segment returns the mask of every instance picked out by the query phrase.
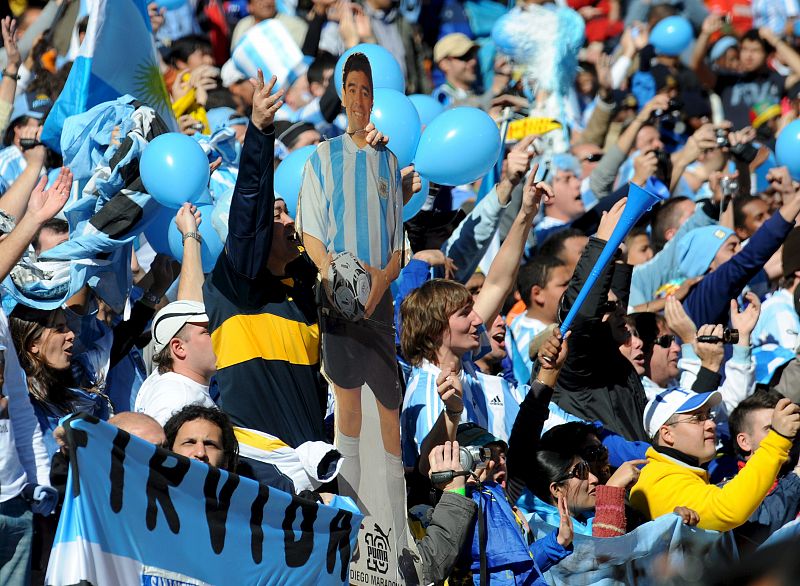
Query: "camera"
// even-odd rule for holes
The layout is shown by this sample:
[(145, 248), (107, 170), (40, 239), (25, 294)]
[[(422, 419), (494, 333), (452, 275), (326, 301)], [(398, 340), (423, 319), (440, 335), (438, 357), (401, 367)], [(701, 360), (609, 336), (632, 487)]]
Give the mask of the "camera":
[(472, 472), (485, 467), (487, 462), (491, 457), (491, 449), (486, 447), (472, 446), (461, 446), (459, 455), (461, 466), (463, 470)]
[(739, 185), (738, 181), (734, 178), (726, 176), (720, 179), (720, 187), (722, 191), (724, 198), (729, 198), (733, 196), (737, 193), (739, 189)]
[(728, 138), (728, 131), (718, 127), (715, 131), (716, 140), (716, 144), (718, 148), (725, 148), (730, 146)]
[(682, 117), (683, 102), (680, 100), (675, 98), (671, 98), (668, 103), (667, 110), (658, 109), (653, 112), (652, 117), (654, 120), (663, 124), (665, 122), (669, 125), (673, 125)]
[(724, 328), (722, 337), (708, 335), (698, 336), (696, 341), (703, 343), (711, 343), (736, 344), (739, 340), (739, 333), (737, 329), (729, 328)]

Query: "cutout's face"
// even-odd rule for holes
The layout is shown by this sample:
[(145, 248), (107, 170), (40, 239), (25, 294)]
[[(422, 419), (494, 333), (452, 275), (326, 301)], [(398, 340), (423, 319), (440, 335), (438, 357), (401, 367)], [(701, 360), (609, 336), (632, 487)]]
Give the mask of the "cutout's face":
[(369, 122), (369, 118), (373, 107), (373, 94), (370, 81), (366, 73), (359, 71), (350, 71), (344, 83), (342, 101), (346, 111), (348, 119), (348, 128), (351, 132), (356, 131), (363, 130)]

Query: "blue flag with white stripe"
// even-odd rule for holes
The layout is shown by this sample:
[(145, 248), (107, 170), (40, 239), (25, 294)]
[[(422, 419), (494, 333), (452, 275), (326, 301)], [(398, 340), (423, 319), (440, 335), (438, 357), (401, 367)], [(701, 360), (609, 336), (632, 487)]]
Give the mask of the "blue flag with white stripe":
[(103, 585), (293, 584), (298, 585), (345, 584), (362, 516), (350, 499), (335, 497), (330, 506), (303, 499), (157, 447), (93, 417), (81, 414), (63, 420), (70, 453), (70, 467), (63, 508), (47, 570), (46, 583), (54, 586), (74, 584)]
[(74, 61), (65, 86), (47, 118), (42, 133), (42, 141), (51, 148), (60, 152), (59, 138), (66, 118), (84, 112), (96, 105), (129, 94), (153, 108), (172, 130), (177, 130), (169, 96), (159, 66), (145, 0), (87, 0), (89, 19), (86, 34), (77, 57)]

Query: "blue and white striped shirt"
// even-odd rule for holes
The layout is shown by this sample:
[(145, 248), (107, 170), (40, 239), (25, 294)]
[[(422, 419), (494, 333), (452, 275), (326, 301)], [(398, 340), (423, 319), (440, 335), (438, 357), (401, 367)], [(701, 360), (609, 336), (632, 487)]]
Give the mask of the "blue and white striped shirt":
[[(475, 422), (500, 439), (507, 441), (519, 410), (519, 406), (529, 389), (528, 385), (513, 387), (502, 377), (487, 375), (480, 372), (470, 360), (463, 360), (460, 376), (463, 392), (464, 411), (462, 415), (462, 422)], [(401, 435), (404, 465), (413, 467), (419, 456), (420, 446), (430, 432), (443, 409), (444, 405), (437, 392), (436, 380), (442, 370), (425, 359), (420, 365), (413, 368), (408, 384), (401, 415)]]
[(396, 157), (387, 149), (368, 146), (360, 150), (349, 135), (345, 134), (320, 144), (305, 164), (298, 206), (298, 224), (300, 233), (306, 233), (320, 240), (332, 255), (347, 251), (376, 268), (384, 268), (393, 253), (403, 247), (402, 220), (403, 199), (400, 172)]
[(796, 18), (800, 12), (800, 7), (797, 0), (752, 0), (753, 27), (757, 29), (764, 26), (769, 27), (772, 31), (781, 36), (785, 34), (785, 30), (786, 24), (789, 18)]
[(794, 351), (800, 340), (800, 321), (794, 307), (794, 300), (792, 294), (787, 289), (779, 289), (768, 298), (761, 306), (761, 313), (751, 336), (751, 341), (753, 348), (769, 344), (776, 344), (786, 349)]
[(20, 176), (27, 166), (27, 162), (18, 147), (12, 145), (0, 151), (0, 195), (6, 192), (14, 181)]
[(543, 331), (548, 326), (537, 319), (528, 317), (523, 313), (513, 320), (506, 333), (506, 347), (510, 353), (515, 377), (517, 381), (526, 381), (530, 379), (533, 363), (529, 355), (530, 344), (534, 337)]

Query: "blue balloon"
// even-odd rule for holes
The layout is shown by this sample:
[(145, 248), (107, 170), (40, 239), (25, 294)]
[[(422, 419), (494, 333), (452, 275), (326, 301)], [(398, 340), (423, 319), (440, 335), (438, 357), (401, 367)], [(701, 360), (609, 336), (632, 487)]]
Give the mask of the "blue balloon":
[(501, 143), (499, 130), (493, 119), (480, 109), (472, 107), (457, 107), (446, 111), (435, 118), (422, 134), (414, 160), (416, 171), (433, 182), (443, 185), (455, 186), (470, 183), (485, 175), (495, 164), (500, 153)]
[(800, 121), (794, 121), (787, 125), (781, 132), (777, 140), (775, 152), (777, 161), (780, 166), (786, 166), (794, 180), (800, 180)]
[(200, 196), (194, 203), (197, 205), (209, 204), (213, 205), (213, 200), (209, 189), (206, 188)]
[(414, 194), (407, 204), (403, 205), (403, 221), (406, 222), (413, 218), (421, 209), (425, 203), (430, 189), (430, 181), (422, 176), (421, 178), (422, 186), (420, 192)]
[(155, 137), (146, 147), (140, 159), (140, 174), (146, 190), (162, 205), (166, 207), (178, 208), (185, 202), (196, 203), (207, 188), (209, 180), (209, 165), (207, 157), (200, 145), (190, 137), (179, 133), (167, 133)]
[(401, 93), (405, 93), (405, 78), (398, 62), (388, 50), (379, 45), (362, 43), (346, 51), (338, 60), (334, 72), (334, 78), (335, 88), (340, 98), (342, 97), (343, 69), (348, 57), (354, 53), (362, 53), (366, 55), (371, 67), (373, 84), (373, 88), (386, 88), (393, 89)]
[(288, 212), (291, 217), (296, 217), (296, 210), (299, 193), (302, 183), (303, 171), (305, 164), (308, 159), (315, 151), (317, 147), (314, 145), (308, 145), (292, 152), (280, 163), (274, 174), (274, 189), (276, 197), (281, 197), (286, 203)]
[(182, 6), (186, 3), (186, 0), (154, 0), (159, 8), (165, 8), (168, 10), (173, 10)]
[(172, 256), (172, 252), (169, 245), (168, 234), (170, 228), (177, 213), (176, 209), (159, 206), (161, 209), (156, 212), (155, 217), (145, 228), (143, 232), (148, 242), (155, 252)]
[(685, 18), (681, 16), (670, 16), (658, 22), (652, 30), (649, 39), (657, 54), (669, 56), (678, 56), (686, 49), (694, 38), (694, 32), (691, 23)]
[(424, 94), (414, 94), (408, 97), (409, 99), (417, 110), (422, 127), (426, 126), (438, 115), (444, 110), (444, 106), (431, 96)]
[[(196, 208), (201, 212), (203, 220), (198, 229), (202, 239), (201, 252), (201, 257), (202, 269), (204, 273), (208, 273), (212, 271), (219, 255), (223, 251), (224, 244), (213, 227), (211, 220), (214, 206), (210, 205), (201, 205)], [(168, 241), (171, 254), (177, 261), (182, 261), (183, 257), (183, 247), (182, 236), (175, 222), (173, 222), (169, 225), (168, 236)]]
[(421, 133), (421, 125), (418, 113), (412, 102), (403, 94), (394, 90), (385, 88), (376, 88), (374, 92), (374, 104), (370, 119), (378, 130), (389, 137), (388, 148), (396, 155), (400, 168), (408, 166), (414, 157)]

